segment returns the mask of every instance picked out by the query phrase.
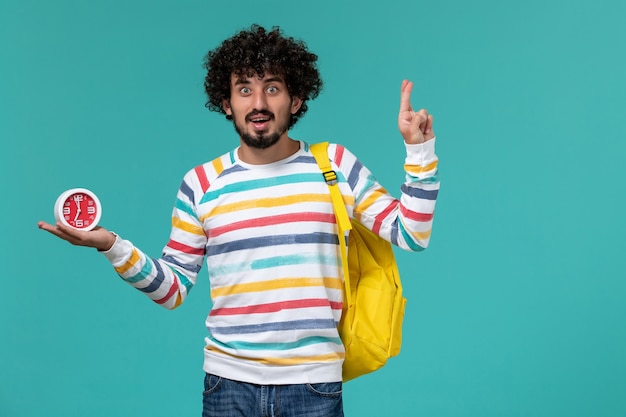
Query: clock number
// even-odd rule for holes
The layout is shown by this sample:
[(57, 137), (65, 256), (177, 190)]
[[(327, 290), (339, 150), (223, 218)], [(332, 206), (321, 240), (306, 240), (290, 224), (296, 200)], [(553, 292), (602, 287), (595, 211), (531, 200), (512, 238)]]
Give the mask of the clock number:
[(75, 221), (75, 226), (78, 227), (82, 227), (84, 226), (83, 222), (84, 221), (79, 219)]
[(87, 209), (87, 213), (90, 214), (95, 214), (95, 207), (91, 206), (90, 205)]
[(70, 213), (70, 208), (66, 206), (64, 206), (63, 209), (63, 214), (65, 215), (69, 215)]

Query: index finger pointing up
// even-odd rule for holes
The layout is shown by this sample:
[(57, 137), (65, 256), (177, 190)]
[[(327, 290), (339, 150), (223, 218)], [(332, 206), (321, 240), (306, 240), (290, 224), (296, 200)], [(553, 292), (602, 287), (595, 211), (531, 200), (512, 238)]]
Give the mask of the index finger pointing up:
[(407, 80), (403, 80), (401, 88), (401, 92), (400, 111), (412, 111), (411, 103), (410, 102), (410, 98), (413, 86), (412, 82)]

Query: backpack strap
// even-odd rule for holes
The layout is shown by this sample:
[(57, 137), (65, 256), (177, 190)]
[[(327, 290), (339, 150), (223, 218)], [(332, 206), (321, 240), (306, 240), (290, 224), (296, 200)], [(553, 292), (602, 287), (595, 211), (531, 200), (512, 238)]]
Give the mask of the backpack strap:
[(349, 307), (352, 306), (352, 300), (349, 268), (347, 256), (347, 249), (346, 245), (345, 232), (352, 229), (352, 226), (338, 186), (337, 173), (332, 169), (328, 154), (328, 142), (323, 142), (311, 145), (310, 149), (321, 171), (329, 189), (338, 228), (338, 239), (340, 244), (346, 299)]

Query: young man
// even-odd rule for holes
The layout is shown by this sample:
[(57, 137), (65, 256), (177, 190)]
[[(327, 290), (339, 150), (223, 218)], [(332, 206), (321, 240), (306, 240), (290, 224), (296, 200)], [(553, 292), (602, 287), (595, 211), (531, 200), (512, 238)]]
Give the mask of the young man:
[[(342, 416), (342, 363), (344, 350), (336, 328), (342, 312), (343, 293), (341, 260), (334, 214), (327, 186), (306, 142), (291, 139), (287, 132), (307, 110), (307, 101), (318, 97), (322, 84), (316, 65), (317, 56), (309, 52), (304, 43), (282, 35), (278, 27), (269, 31), (256, 25), (228, 39), (207, 55), (205, 86), (209, 109), (221, 112), (233, 123), (240, 138), (239, 148), (189, 171), (183, 179), (173, 211), (171, 236), (160, 258), (150, 258), (130, 242), (100, 227), (88, 232), (40, 222), (39, 227), (75, 245), (88, 246), (101, 250), (124, 280), (167, 309), (177, 308), (185, 299), (206, 257), (213, 306), (206, 320), (204, 416)], [(328, 153), (350, 216), (402, 249), (421, 251), (428, 245), (438, 185), (432, 116), (424, 110), (414, 112), (409, 101), (413, 83), (402, 81), (398, 124), (408, 152), (405, 162), (406, 177), (400, 200), (393, 199), (347, 148), (331, 143)]]

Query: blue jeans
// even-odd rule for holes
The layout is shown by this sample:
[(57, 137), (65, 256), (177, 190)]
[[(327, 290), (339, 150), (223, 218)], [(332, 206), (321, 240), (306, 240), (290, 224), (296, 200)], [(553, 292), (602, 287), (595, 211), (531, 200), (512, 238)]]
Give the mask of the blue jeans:
[(210, 374), (206, 374), (204, 383), (205, 389), (203, 396), (203, 417), (343, 417), (342, 392), (342, 382), (311, 384), (281, 385), (259, 385), (235, 381)]

